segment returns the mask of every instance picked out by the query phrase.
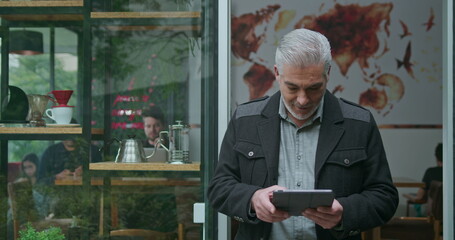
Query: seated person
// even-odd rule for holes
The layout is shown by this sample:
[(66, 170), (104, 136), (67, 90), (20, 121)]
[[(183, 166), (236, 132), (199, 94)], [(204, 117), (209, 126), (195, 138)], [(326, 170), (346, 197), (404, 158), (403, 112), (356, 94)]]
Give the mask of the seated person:
[[(29, 153), (23, 157), (21, 164), (21, 170), (20, 177), (14, 181), (17, 182), (21, 182), (30, 181), (30, 188), (31, 196), (27, 195), (28, 191), (26, 189), (22, 189), (17, 192), (25, 194), (20, 196), (16, 196), (16, 202), (18, 210), (22, 212), (17, 216), (20, 223), (24, 223), (28, 220), (35, 219), (33, 220), (43, 219), (47, 217), (50, 209), (49, 200), (43, 195), (33, 187), (37, 181), (38, 164), (39, 160), (38, 156), (34, 153)], [(8, 225), (8, 236), (12, 238), (13, 231), (12, 218), (12, 210), (10, 205), (7, 216)], [(22, 219), (25, 217), (26, 219)]]
[(16, 180), (17, 182), (22, 181), (30, 181), (33, 186), (37, 181), (38, 164), (39, 160), (37, 155), (34, 153), (30, 153), (26, 155), (25, 155), (21, 163), (21, 176)]
[[(80, 148), (76, 145), (76, 141), (72, 139), (68, 139), (50, 146), (45, 150), (41, 158), (38, 175), (38, 183), (46, 185), (54, 185), (55, 179), (64, 179), (70, 177), (82, 176), (82, 165), (86, 149)], [(91, 150), (90, 162), (101, 162), (101, 154), (96, 146), (90, 144)]]
[[(86, 190), (85, 186), (81, 185), (65, 185), (55, 186), (55, 180), (72, 179), (82, 176), (83, 170), (82, 164), (89, 162), (100, 162), (102, 158), (98, 147), (92, 144), (88, 145), (84, 139), (79, 138), (68, 139), (50, 146), (43, 152), (39, 168), (37, 190), (41, 192), (48, 200), (50, 207), (51, 217), (55, 219), (70, 219), (75, 217), (88, 226), (92, 227), (99, 219), (96, 213), (97, 193)], [(90, 149), (90, 154), (87, 153)]]
[[(159, 139), (159, 133), (164, 130), (165, 126), (164, 114), (163, 113), (159, 107), (155, 106), (150, 106), (152, 107), (144, 108), (142, 112), (142, 116), (144, 124), (144, 132), (146, 136), (147, 139), (143, 142), (143, 147), (146, 148), (153, 148)], [(167, 146), (166, 142), (165, 144), (164, 142), (165, 146)]]
[[(418, 203), (426, 203), (427, 201), (427, 195), (432, 181), (441, 181), (442, 183), (442, 167), (443, 163), (442, 148), (443, 147), (442, 143), (440, 143), (436, 146), (435, 150), (435, 154), (436, 162), (437, 166), (428, 168), (425, 172), (422, 180), (425, 184), (425, 188), (419, 188), (418, 192), (415, 194), (407, 194), (403, 195), (411, 202)], [(421, 215), (419, 208), (421, 206), (416, 206), (417, 208), (417, 216)]]

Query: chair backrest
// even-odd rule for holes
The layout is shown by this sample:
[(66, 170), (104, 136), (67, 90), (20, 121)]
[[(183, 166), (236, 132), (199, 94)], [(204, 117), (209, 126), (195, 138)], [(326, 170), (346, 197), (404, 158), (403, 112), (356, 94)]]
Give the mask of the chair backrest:
[(22, 222), (25, 221), (31, 221), (29, 222), (35, 221), (39, 219), (39, 215), (36, 209), (35, 202), (33, 196), (33, 190), (30, 181), (26, 180), (27, 181), (15, 182), (10, 182), (7, 187), (11, 203), (11, 208), (12, 216), (13, 220)]
[(117, 230), (114, 230), (110, 231), (110, 235), (111, 239), (125, 239), (119, 237), (128, 237), (129, 239), (134, 238), (134, 239), (153, 240), (175, 240), (177, 237), (177, 233), (173, 232), (166, 233), (152, 230), (140, 229), (121, 229)]
[(14, 182), (9, 182), (7, 186), (8, 194), (10, 199), (11, 205), (12, 220), (13, 224), (13, 229), (14, 239), (18, 239), (19, 233), (20, 224), (26, 222), (31, 222), (36, 221), (39, 217), (38, 213), (35, 207), (35, 203), (33, 197), (33, 192), (31, 182), (27, 180), (26, 181)]
[(21, 162), (9, 162), (8, 165), (8, 182), (13, 182), (20, 176), (21, 170)]
[(442, 220), (443, 216), (443, 187), (442, 182), (438, 181), (432, 181), (428, 192), (428, 205), (429, 210), (428, 214), (429, 216), (433, 216), (436, 220)]

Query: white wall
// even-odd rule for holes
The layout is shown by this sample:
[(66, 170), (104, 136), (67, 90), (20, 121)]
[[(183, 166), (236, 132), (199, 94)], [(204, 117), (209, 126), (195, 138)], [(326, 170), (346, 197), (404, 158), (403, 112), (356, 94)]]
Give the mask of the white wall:
[[(188, 91), (189, 93), (188, 106), (191, 108), (188, 112), (188, 123), (183, 124), (190, 124), (191, 128), (190, 133), (189, 131), (190, 147), (189, 160), (192, 162), (200, 162), (201, 156), (201, 122), (201, 101), (202, 96), (201, 87), (201, 48), (194, 49), (192, 52), (190, 45), (189, 52), (189, 62), (188, 66), (189, 78), (189, 87)], [(198, 41), (197, 46), (201, 46), (201, 38), (194, 38), (193, 41)]]

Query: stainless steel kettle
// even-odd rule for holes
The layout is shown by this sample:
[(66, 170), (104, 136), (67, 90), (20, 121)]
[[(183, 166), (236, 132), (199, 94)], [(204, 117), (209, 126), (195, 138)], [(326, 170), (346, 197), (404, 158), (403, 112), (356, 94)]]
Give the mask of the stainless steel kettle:
[(142, 143), (139, 139), (134, 139), (135, 135), (131, 136), (129, 134), (128, 139), (120, 140), (116, 138), (114, 138), (106, 144), (110, 144), (114, 141), (116, 141), (120, 144), (115, 161), (117, 163), (121, 162), (122, 163), (136, 163), (145, 162), (146, 158)]

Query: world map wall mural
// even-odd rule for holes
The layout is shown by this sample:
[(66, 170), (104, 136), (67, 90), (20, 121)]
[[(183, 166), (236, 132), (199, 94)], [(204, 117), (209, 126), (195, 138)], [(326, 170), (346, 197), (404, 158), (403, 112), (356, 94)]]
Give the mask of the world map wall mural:
[(329, 0), (325, 1), (303, 0), (272, 1), (232, 0), (231, 35), (231, 53), (232, 105), (234, 110), (238, 104), (267, 95), (271, 95), (279, 89), (273, 73), (275, 50), (281, 37), (296, 28), (306, 28), (320, 32), (328, 38), (332, 47), (332, 68), (327, 89), (336, 95), (361, 105), (371, 111), (380, 126), (405, 127), (417, 128), (422, 127), (440, 127), (442, 123), (442, 1), (412, 0), (388, 1), (343, 1)]

